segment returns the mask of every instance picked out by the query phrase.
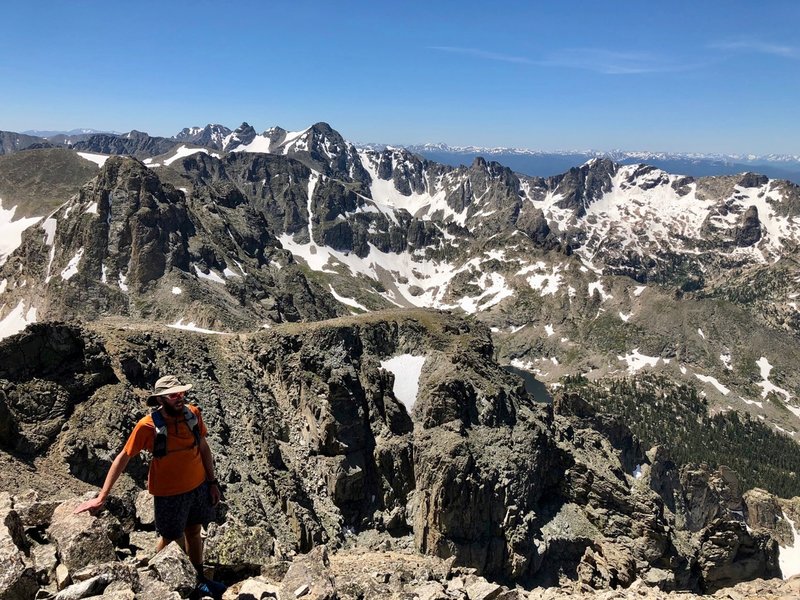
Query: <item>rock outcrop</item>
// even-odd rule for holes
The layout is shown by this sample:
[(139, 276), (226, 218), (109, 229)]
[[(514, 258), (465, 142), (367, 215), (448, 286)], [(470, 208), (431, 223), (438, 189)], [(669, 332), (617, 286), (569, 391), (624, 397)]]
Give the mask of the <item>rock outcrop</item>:
[[(143, 410), (141, 400), (160, 373), (173, 372), (195, 385), (192, 393), (208, 425), (219, 478), (225, 483), (227, 503), (207, 537), (207, 559), (222, 572), (239, 579), (318, 548), (410, 549), (443, 559), (490, 581), (553, 586), (565, 577), (590, 588), (629, 587), (637, 578), (663, 589), (714, 590), (746, 579), (777, 576), (777, 546), (764, 531), (747, 531), (735, 473), (698, 466), (684, 469), (677, 480), (668, 476), (668, 461), (661, 450), (646, 455), (624, 424), (594, 411), (578, 395), (559, 396), (553, 406), (536, 403), (525, 393), (522, 382), (495, 364), (489, 330), (473, 320), (427, 311), (394, 311), (312, 324), (290, 324), (252, 335), (216, 336), (98, 322), (90, 327), (44, 323), (0, 344), (3, 360), (0, 387), (7, 395), (29, 380), (31, 369), (38, 368), (39, 385), (71, 392), (60, 428), (35, 449), (47, 451), (52, 470), (71, 473), (76, 491), (101, 484), (109, 463)], [(41, 534), (57, 550), (58, 568), (44, 566), (38, 571), (50, 584), (59, 567), (71, 575), (91, 564), (113, 562), (121, 544), (132, 557), (136, 532), (151, 525), (137, 500), (144, 483), (143, 465), (136, 459), (118, 485), (110, 513), (101, 519), (72, 514), (70, 501), (52, 511), (26, 508)], [(60, 340), (80, 340), (73, 359), (41, 369), (36, 354), (13, 352), (31, 338), (43, 349)], [(381, 363), (395, 356), (424, 360), (421, 371), (392, 374)], [(415, 378), (419, 389), (407, 406), (396, 397), (395, 377)], [(14, 404), (8, 413), (13, 431), (26, 431), (27, 417)], [(323, 571), (314, 578), (321, 597), (333, 594)], [(4, 452), (20, 453), (14, 435), (3, 443)], [(434, 597), (443, 591), (433, 584), (426, 592)], [(637, 464), (649, 477), (633, 477)]]

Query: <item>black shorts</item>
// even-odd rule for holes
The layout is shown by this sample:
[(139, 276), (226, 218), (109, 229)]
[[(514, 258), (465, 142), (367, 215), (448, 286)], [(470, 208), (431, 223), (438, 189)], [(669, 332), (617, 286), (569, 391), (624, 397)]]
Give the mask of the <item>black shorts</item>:
[(154, 496), (155, 520), (156, 531), (167, 540), (175, 540), (181, 538), (184, 534), (184, 530), (189, 526), (200, 524), (206, 526), (216, 518), (216, 508), (211, 504), (211, 500), (208, 483), (203, 482), (200, 486), (189, 492), (172, 496)]

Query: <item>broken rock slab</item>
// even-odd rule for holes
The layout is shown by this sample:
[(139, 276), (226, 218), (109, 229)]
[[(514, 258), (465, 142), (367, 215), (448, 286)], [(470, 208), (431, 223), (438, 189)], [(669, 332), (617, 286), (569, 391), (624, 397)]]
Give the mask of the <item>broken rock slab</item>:
[(47, 527), (50, 523), (55, 510), (61, 502), (53, 500), (40, 500), (37, 492), (33, 490), (28, 491), (14, 498), (14, 508), (20, 514), (23, 524), (26, 528), (35, 527)]
[(320, 545), (311, 550), (308, 554), (296, 556), (280, 585), (280, 598), (284, 600), (292, 600), (300, 597), (306, 600), (332, 600), (337, 597), (334, 578), (330, 570), (330, 562), (326, 545)]
[(146, 490), (142, 490), (137, 496), (135, 500), (135, 504), (136, 518), (140, 525), (147, 527), (155, 526), (154, 504), (152, 495)]
[(62, 564), (66, 566), (70, 573), (74, 572), (94, 563), (103, 563), (117, 560), (108, 529), (109, 523), (108, 519), (101, 520), (85, 512), (78, 514), (74, 514), (75, 509), (81, 502), (77, 499), (63, 502), (55, 509), (48, 532), (50, 539), (54, 541)]
[(489, 582), (481, 578), (479, 578), (467, 584), (464, 589), (469, 600), (495, 600), (504, 589), (501, 585)]
[[(0, 598), (19, 599), (23, 600), (34, 597), (38, 588), (34, 567), (28, 564), (27, 559), (23, 551), (25, 540), (19, 515), (11, 509), (0, 510)], [(22, 548), (17, 544), (23, 544)]]
[(61, 591), (55, 596), (55, 600), (80, 600), (88, 597), (101, 595), (110, 582), (106, 575), (98, 575), (89, 579), (71, 585)]
[(235, 589), (231, 589), (223, 595), (223, 600), (233, 599), (240, 600), (264, 600), (272, 598), (279, 598), (279, 588), (260, 577), (254, 577), (244, 581)]
[(184, 551), (176, 542), (172, 542), (154, 556), (150, 563), (150, 569), (155, 572), (159, 580), (166, 584), (169, 589), (177, 592), (184, 597), (193, 591), (197, 584), (197, 574), (195, 568)]

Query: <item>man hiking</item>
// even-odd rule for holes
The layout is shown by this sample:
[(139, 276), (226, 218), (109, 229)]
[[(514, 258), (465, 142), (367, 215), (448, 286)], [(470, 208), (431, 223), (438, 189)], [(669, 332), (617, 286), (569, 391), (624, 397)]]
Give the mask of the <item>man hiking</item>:
[(177, 541), (184, 549), (197, 570), (199, 579), (198, 591), (203, 595), (220, 596), (225, 588), (222, 584), (205, 579), (203, 571), (203, 543), (200, 530), (215, 518), (215, 508), (221, 497), (219, 485), (215, 477), (212, 453), (206, 441), (207, 429), (198, 408), (185, 402), (185, 394), (192, 386), (182, 384), (173, 374), (159, 378), (147, 402), (147, 406), (160, 407), (138, 421), (121, 452), (115, 458), (108, 472), (101, 490), (97, 497), (78, 506), (74, 512), (90, 511), (94, 513), (102, 508), (116, 481), (125, 470), (130, 460), (145, 448), (153, 454), (148, 473), (148, 490), (154, 496), (155, 526), (160, 536), (157, 546), (158, 552), (173, 541)]

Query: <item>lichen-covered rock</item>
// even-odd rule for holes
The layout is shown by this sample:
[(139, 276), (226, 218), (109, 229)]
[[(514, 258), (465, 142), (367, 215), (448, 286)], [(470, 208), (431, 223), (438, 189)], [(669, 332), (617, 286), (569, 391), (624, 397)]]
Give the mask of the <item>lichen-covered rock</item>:
[(334, 600), (336, 596), (336, 584), (330, 570), (330, 563), (327, 547), (323, 545), (315, 548), (307, 554), (297, 556), (292, 562), (280, 585), (280, 597), (290, 599), (303, 597), (307, 600)]
[(56, 545), (61, 564), (65, 565), (71, 573), (81, 569), (92, 563), (103, 563), (116, 560), (112, 535), (113, 518), (108, 515), (98, 518), (86, 513), (74, 514), (74, 510), (80, 503), (79, 499), (61, 503), (54, 511), (51, 524), (47, 531), (50, 538)]
[(180, 546), (173, 541), (153, 557), (150, 562), (150, 569), (155, 572), (159, 580), (165, 584), (168, 589), (179, 593), (181, 597), (186, 597), (195, 587), (197, 583), (197, 573), (189, 558)]
[(28, 549), (19, 515), (11, 509), (1, 509), (0, 514), (0, 600), (32, 600), (36, 594), (38, 587), (34, 568), (23, 551)]
[(762, 489), (755, 488), (744, 493), (743, 499), (747, 509), (747, 525), (754, 529), (765, 529), (782, 547), (791, 546), (794, 542), (794, 535), (791, 525), (787, 520), (777, 499), (774, 495)]
[(780, 577), (780, 570), (777, 559), (777, 542), (764, 532), (748, 532), (744, 523), (719, 519), (703, 530), (699, 538), (697, 560), (701, 573), (703, 591), (713, 592), (721, 588), (735, 585), (738, 581), (745, 581), (758, 578)]
[(55, 596), (55, 600), (80, 600), (92, 596), (101, 595), (103, 591), (109, 584), (109, 578), (105, 575), (98, 575), (87, 580), (75, 583), (62, 590)]
[(136, 497), (135, 501), (136, 517), (139, 524), (145, 527), (150, 527), (154, 526), (155, 518), (154, 504), (152, 495), (146, 490), (142, 490)]
[(630, 550), (613, 543), (600, 543), (587, 548), (577, 570), (579, 582), (595, 589), (604, 589), (621, 587), (626, 588), (632, 584), (636, 576), (636, 563)]

